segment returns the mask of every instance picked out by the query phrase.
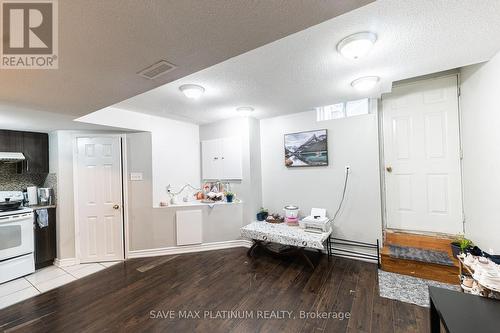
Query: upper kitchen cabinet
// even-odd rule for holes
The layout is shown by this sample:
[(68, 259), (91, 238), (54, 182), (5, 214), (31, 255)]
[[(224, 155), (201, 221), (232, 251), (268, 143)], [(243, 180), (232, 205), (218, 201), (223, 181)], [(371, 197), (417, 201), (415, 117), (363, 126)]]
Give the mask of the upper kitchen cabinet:
[(48, 141), (48, 134), (44, 133), (27, 132), (4, 130), (0, 130), (0, 151), (5, 152), (20, 152), (24, 154), (25, 160), (18, 163), (17, 170), (18, 173), (49, 173)]
[(202, 176), (204, 180), (242, 180), (242, 166), (241, 137), (227, 137), (229, 138), (224, 138), (202, 141)]
[(26, 159), (18, 165), (18, 173), (48, 173), (49, 171), (48, 137), (48, 133), (23, 132), (23, 148), (22, 153), (24, 154)]
[(17, 131), (4, 130), (0, 130), (0, 152), (22, 152), (23, 140), (23, 132)]

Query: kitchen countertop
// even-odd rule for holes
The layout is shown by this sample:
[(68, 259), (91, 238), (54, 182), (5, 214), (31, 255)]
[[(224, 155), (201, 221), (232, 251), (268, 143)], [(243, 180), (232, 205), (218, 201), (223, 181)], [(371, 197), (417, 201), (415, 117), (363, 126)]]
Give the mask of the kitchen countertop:
[(37, 205), (27, 206), (27, 208), (30, 208), (34, 210), (45, 209), (57, 208), (56, 207), (55, 203), (54, 205)]

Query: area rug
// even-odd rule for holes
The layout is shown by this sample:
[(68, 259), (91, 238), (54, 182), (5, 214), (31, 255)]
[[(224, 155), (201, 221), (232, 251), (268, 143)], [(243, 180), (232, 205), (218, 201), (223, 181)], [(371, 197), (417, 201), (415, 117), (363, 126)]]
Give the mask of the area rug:
[(429, 301), (428, 286), (432, 286), (459, 291), (459, 286), (408, 276), (379, 270), (378, 272), (379, 288), (379, 293), (381, 297), (392, 299), (425, 307), (429, 307)]
[(390, 256), (394, 258), (412, 260), (421, 262), (438, 264), (450, 266), (454, 265), (447, 252), (443, 251), (423, 249), (403, 246), (389, 245)]

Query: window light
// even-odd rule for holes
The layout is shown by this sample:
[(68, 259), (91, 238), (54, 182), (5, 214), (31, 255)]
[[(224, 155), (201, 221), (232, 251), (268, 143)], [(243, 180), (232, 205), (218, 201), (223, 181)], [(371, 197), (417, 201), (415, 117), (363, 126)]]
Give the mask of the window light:
[(350, 101), (329, 105), (318, 107), (315, 108), (317, 119), (317, 121), (323, 121), (332, 120), (362, 115), (366, 115), (376, 111), (376, 100), (370, 101), (369, 97), (362, 99)]
[(346, 109), (346, 116), (348, 117), (360, 115), (364, 115), (369, 114), (369, 100), (370, 99), (367, 98), (358, 100), (352, 101), (350, 101), (346, 102), (345, 111)]
[(317, 117), (317, 121), (321, 121), (337, 119), (346, 117), (345, 116), (344, 109), (344, 103), (336, 103), (338, 104), (334, 104), (315, 108), (316, 109)]

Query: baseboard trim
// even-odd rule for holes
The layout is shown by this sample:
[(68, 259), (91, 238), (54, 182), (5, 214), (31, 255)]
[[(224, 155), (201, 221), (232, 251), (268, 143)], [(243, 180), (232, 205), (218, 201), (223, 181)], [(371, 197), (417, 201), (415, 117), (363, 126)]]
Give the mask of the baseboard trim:
[(76, 265), (80, 263), (79, 259), (75, 258), (66, 258), (62, 259), (56, 258), (54, 261), (54, 265), (58, 267), (66, 267)]
[(150, 257), (167, 255), (189, 253), (207, 251), (225, 249), (240, 247), (250, 248), (253, 242), (246, 240), (233, 240), (231, 241), (227, 241), (207, 243), (196, 245), (191, 245), (170, 247), (153, 249), (149, 249), (129, 251), (127, 257), (130, 259), (135, 258)]

